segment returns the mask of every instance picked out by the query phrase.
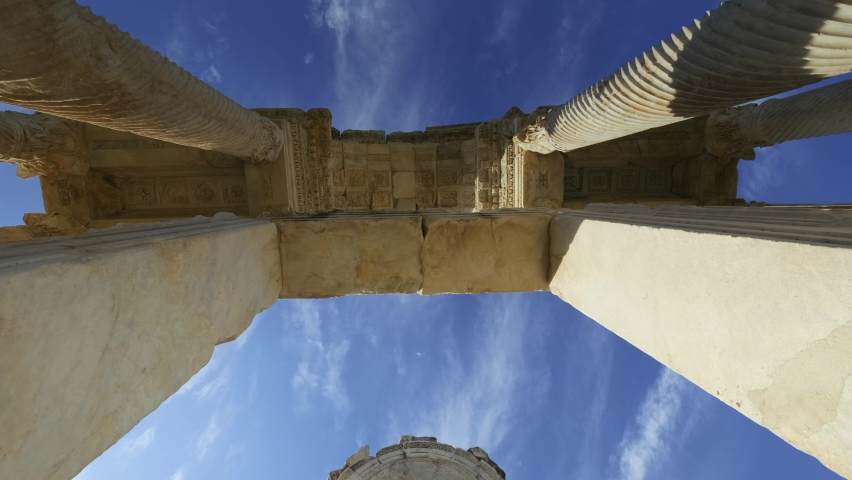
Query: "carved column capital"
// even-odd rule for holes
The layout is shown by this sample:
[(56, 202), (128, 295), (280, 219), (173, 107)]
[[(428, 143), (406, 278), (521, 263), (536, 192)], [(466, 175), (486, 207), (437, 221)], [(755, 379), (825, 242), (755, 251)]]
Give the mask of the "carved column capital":
[(55, 177), (61, 174), (82, 175), (88, 170), (87, 152), (85, 146), (83, 132), (83, 124), (40, 113), (30, 115), (8, 111), (0, 113), (0, 162), (18, 164), (18, 176), (25, 178), (36, 176), (48, 176)]
[(545, 127), (547, 122), (547, 117), (553, 107), (540, 107), (528, 117), (526, 126), (520, 129), (516, 137), (517, 143), (525, 150), (545, 155), (554, 152), (558, 150), (551, 140), (550, 136)]
[(259, 145), (252, 153), (248, 160), (255, 165), (266, 165), (276, 160), (283, 144), (284, 140), (284, 135), (282, 131), (275, 122), (265, 117), (255, 114), (259, 119), (263, 134)]
[(756, 104), (751, 104), (740, 107), (733, 107), (720, 110), (710, 115), (705, 126), (705, 149), (725, 164), (739, 159), (754, 160), (756, 156), (754, 149), (766, 145), (756, 139), (753, 127), (754, 117), (760, 107)]

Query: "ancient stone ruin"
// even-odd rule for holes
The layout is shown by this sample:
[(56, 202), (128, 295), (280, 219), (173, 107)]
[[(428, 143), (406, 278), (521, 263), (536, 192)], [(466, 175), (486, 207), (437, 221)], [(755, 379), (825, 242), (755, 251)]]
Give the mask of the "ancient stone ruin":
[(445, 444), (439, 443), (435, 437), (403, 436), (398, 444), (386, 447), (378, 451), (375, 456), (370, 456), (370, 446), (364, 446), (347, 460), (342, 468), (329, 474), (328, 480), (430, 480), (435, 479), (458, 480), (506, 480), (506, 474), (489, 456), (483, 449), (476, 447), (465, 450)]
[[(24, 215), (23, 225), (0, 229), (0, 478), (69, 480), (175, 392), (209, 360), (215, 345), (238, 338), (255, 315), (281, 298), (317, 298), (370, 293), (419, 294), (550, 291), (688, 379), (842, 475), (852, 476), (852, 213), (848, 206), (748, 204), (737, 199), (737, 162), (754, 159), (754, 150), (788, 141), (852, 131), (852, 81), (848, 80), (790, 97), (747, 104), (852, 70), (852, 5), (845, 1), (730, 0), (565, 104), (525, 113), (511, 107), (503, 117), (472, 124), (429, 127), (417, 132), (338, 131), (328, 109), (245, 109), (72, 0), (0, 0), (0, 101), (36, 110), (34, 115), (0, 112), (0, 161), (16, 163), (20, 177), (39, 177), (46, 211)], [(362, 450), (330, 478), (417, 479), (423, 465), (441, 469), (446, 479), (503, 478), (502, 471), (480, 449), (459, 450), (431, 439), (404, 437), (400, 444), (380, 450), (374, 458)]]

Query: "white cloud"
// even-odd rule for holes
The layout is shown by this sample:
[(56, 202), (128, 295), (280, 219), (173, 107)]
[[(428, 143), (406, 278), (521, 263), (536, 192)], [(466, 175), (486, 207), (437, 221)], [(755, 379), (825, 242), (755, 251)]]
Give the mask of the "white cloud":
[[(225, 54), (231, 44), (221, 32), (219, 25), (224, 19), (224, 15), (210, 12), (197, 12), (189, 13), (181, 8), (173, 15), (169, 24), (169, 33), (162, 51), (170, 60), (195, 73), (204, 81), (211, 84), (223, 82), (223, 78), (219, 70)], [(204, 13), (196, 18), (195, 13)]]
[[(293, 311), (286, 319), (288, 334), (285, 343), (299, 354), (300, 358), (297, 369), (290, 382), (292, 388), (300, 400), (299, 404), (300, 408), (308, 408), (311, 396), (318, 395), (328, 401), (336, 412), (344, 417), (350, 412), (350, 402), (343, 380), (343, 374), (350, 343), (346, 338), (332, 338), (329, 342), (324, 339), (320, 307), (316, 302), (302, 301), (296, 303)], [(323, 312), (333, 319), (337, 317), (337, 312), (332, 306)]]
[(153, 443), (156, 433), (156, 426), (152, 426), (147, 429), (137, 437), (135, 438), (124, 440), (121, 449), (122, 453), (133, 455), (137, 455), (143, 452)]
[(496, 20), (495, 24), (488, 42), (492, 44), (503, 42), (511, 42), (519, 19), (520, 10), (518, 0), (512, 1), (505, 1)]
[(391, 128), (405, 130), (422, 129), (427, 121), (427, 108), (435, 108), (430, 104), (425, 104), (423, 91), (429, 80), (420, 74), (425, 67), (412, 52), (425, 27), (422, 23), (424, 16), (416, 14), (416, 8), (427, 8), (414, 2), (394, 2), (387, 0), (308, 0), (309, 17), (317, 28), (326, 29), (335, 37), (335, 49), (333, 55), (336, 104), (331, 106), (338, 127), (360, 129)]
[(599, 478), (599, 471), (603, 454), (601, 429), (608, 402), (612, 370), (613, 356), (611, 334), (596, 325), (590, 328), (583, 328), (578, 336), (586, 342), (581, 348), (576, 348), (577, 353), (583, 358), (576, 358), (572, 364), (585, 364), (586, 368), (578, 375), (569, 377), (570, 386), (569, 391), (585, 398), (588, 390), (592, 391), (591, 398), (583, 412), (578, 406), (576, 410), (581, 417), (583, 435), (577, 455), (578, 469), (572, 477), (578, 480), (591, 480)]
[(205, 400), (213, 397), (220, 391), (229, 387), (231, 377), (230, 370), (226, 368), (218, 375), (214, 379), (207, 383), (195, 392), (195, 395), (200, 399)]
[(682, 407), (690, 384), (676, 373), (663, 366), (661, 374), (650, 389), (635, 419), (635, 424), (627, 429), (617, 451), (617, 466), (619, 477), (625, 480), (642, 480), (650, 477), (650, 473), (664, 464), (668, 459), (673, 446), (677, 440), (682, 440), (682, 436), (674, 435), (682, 422)]
[[(549, 387), (549, 371), (536, 361), (542, 339), (541, 332), (528, 322), (532, 306), (527, 298), (519, 295), (485, 297), (481, 300), (477, 328), (481, 336), (470, 344), (459, 346), (454, 344), (448, 335), (443, 351), (443, 364), (437, 358), (434, 362), (435, 367), (439, 366), (443, 379), (431, 406), (421, 410), (417, 424), (413, 425), (412, 434), (436, 436), (443, 442), (459, 446), (481, 446), (492, 453), (504, 443), (510, 431), (518, 432), (520, 414), (542, 400)], [(474, 351), (472, 361), (465, 362), (464, 355)], [(397, 422), (391, 417), (389, 425)]]
[(203, 71), (201, 75), (201, 79), (208, 83), (222, 83), (222, 76), (214, 66), (210, 65), (207, 69)]
[(170, 478), (170, 480), (184, 480), (186, 479), (185, 472), (185, 467), (180, 467)]
[(312, 64), (314, 60), (314, 53), (310, 52), (309, 52), (305, 54), (304, 59), (304, 63), (308, 65)]
[(739, 195), (747, 200), (766, 201), (766, 197), (774, 190), (785, 183), (789, 177), (790, 171), (801, 167), (808, 162), (809, 154), (807, 150), (799, 148), (794, 144), (784, 144), (770, 147), (756, 149), (757, 159), (753, 161), (740, 161), (739, 166)]
[(196, 453), (200, 461), (203, 460), (209, 449), (217, 440), (221, 433), (221, 428), (219, 424), (218, 414), (213, 414), (210, 419), (207, 426), (198, 439), (196, 443)]

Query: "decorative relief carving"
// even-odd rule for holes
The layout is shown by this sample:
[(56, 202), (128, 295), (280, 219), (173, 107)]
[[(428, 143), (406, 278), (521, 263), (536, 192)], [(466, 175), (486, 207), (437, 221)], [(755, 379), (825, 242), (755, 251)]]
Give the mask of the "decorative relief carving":
[(566, 168), (564, 176), (564, 198), (568, 199), (571, 198), (580, 198), (586, 196), (583, 192), (583, 185), (584, 169), (572, 169)]
[(345, 187), (345, 170), (341, 169), (333, 171), (333, 183), (334, 187)]
[(193, 189), (195, 198), (199, 203), (208, 204), (217, 203), (219, 196), (218, 187), (215, 183), (208, 181), (197, 181), (194, 185)]
[(348, 207), (351, 208), (361, 209), (362, 208), (369, 208), (369, 200), (367, 192), (347, 192), (346, 196), (347, 198)]
[(170, 147), (179, 147), (162, 141), (150, 139), (121, 139), (119, 140), (93, 140), (93, 142), (95, 149), (160, 149)]
[(222, 193), (224, 202), (229, 204), (238, 203), (242, 204), (247, 203), (246, 189), (245, 185), (233, 183), (224, 183)]
[(130, 208), (139, 207), (152, 207), (158, 205), (157, 185), (155, 181), (131, 181), (126, 184), (125, 188), (127, 203)]
[(393, 203), (392, 194), (389, 192), (377, 192), (372, 195), (372, 209), (387, 209), (393, 207)]
[(272, 179), (271, 175), (265, 174), (262, 177), (264, 197), (265, 200), (272, 200), (273, 196), (273, 192)]
[(622, 168), (617, 171), (616, 176), (617, 180), (615, 189), (617, 193), (635, 193), (639, 192), (640, 184), (640, 170), (636, 168)]
[(591, 193), (607, 193), (611, 191), (612, 174), (612, 170), (607, 168), (592, 168), (587, 170), (588, 180), (588, 191)]
[(371, 174), (371, 186), (374, 188), (385, 188), (391, 186), (390, 173), (389, 171), (372, 171)]
[(347, 172), (348, 178), (347, 187), (366, 187), (366, 172), (362, 170), (351, 170)]
[(415, 171), (416, 183), (417, 187), (431, 188), (435, 186), (435, 173), (431, 171)]
[(416, 204), (418, 209), (427, 208), (431, 208), (435, 206), (435, 195), (431, 192), (421, 192), (416, 194)]
[(648, 192), (667, 193), (671, 190), (671, 176), (672, 172), (671, 168), (652, 168), (645, 171), (645, 181), (643, 190)]
[(458, 178), (459, 174), (458, 170), (438, 170), (438, 186), (447, 186), (456, 185), (458, 182)]
[(450, 208), (458, 206), (458, 190), (440, 190), (438, 193), (438, 206), (445, 208)]
[(538, 187), (540, 188), (547, 189), (548, 187), (548, 173), (540, 173), (537, 182)]
[(189, 191), (185, 182), (167, 182), (163, 188), (163, 199), (165, 204), (174, 205), (188, 205), (190, 201)]

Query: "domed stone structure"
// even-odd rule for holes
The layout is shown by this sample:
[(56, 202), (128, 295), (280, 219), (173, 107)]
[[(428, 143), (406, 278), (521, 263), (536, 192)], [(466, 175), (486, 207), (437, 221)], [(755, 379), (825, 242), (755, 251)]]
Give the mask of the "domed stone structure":
[(347, 460), (343, 468), (330, 473), (327, 480), (505, 480), (505, 473), (479, 446), (465, 450), (437, 442), (435, 437), (423, 437), (403, 436), (399, 443), (379, 450), (375, 457), (371, 456), (369, 446), (362, 447), (358, 452)]

